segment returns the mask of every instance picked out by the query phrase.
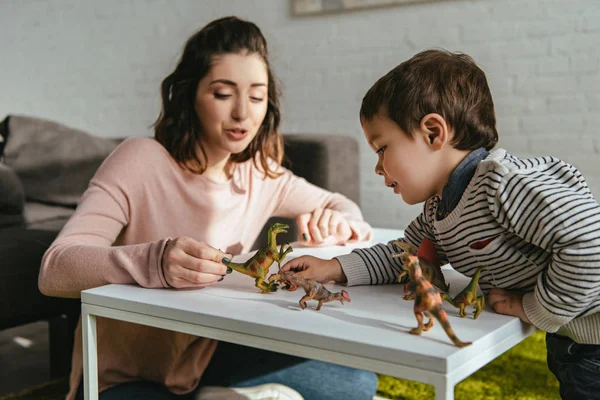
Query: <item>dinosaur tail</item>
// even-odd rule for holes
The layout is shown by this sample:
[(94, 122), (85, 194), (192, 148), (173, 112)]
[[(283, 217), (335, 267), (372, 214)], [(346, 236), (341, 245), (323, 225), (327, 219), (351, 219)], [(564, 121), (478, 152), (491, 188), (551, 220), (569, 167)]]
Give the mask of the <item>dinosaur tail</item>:
[(442, 300), (444, 301), (444, 300), (448, 302), (454, 306), (457, 307), (457, 306), (453, 298), (448, 293), (441, 291), (440, 290), (440, 295)]
[(243, 273), (247, 270), (247, 266), (243, 263), (239, 263), (231, 262), (226, 266), (238, 272)]
[(477, 282), (479, 281), (481, 271), (487, 268), (487, 266), (483, 266), (478, 268), (477, 269), (475, 273), (472, 278), (472, 281)]
[(449, 338), (457, 347), (465, 347), (472, 344), (471, 342), (462, 342), (456, 335), (451, 327), (450, 322), (449, 324), (447, 313), (442, 309), (437, 310), (433, 310), (429, 311), (439, 322)]

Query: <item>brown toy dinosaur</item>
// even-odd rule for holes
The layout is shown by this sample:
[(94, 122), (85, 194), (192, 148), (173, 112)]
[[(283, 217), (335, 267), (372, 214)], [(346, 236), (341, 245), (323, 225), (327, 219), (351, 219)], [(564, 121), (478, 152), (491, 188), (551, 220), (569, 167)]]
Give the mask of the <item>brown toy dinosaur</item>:
[(479, 315), (485, 306), (485, 296), (477, 296), (478, 283), (481, 271), (487, 267), (481, 267), (477, 269), (470, 282), (460, 293), (453, 298), (447, 293), (442, 293), (441, 295), (442, 299), (447, 301), (459, 309), (459, 313), (461, 317), (466, 317), (465, 307), (471, 305), (475, 305), (475, 311), (473, 315), (473, 319), (477, 319)]
[(318, 304), (315, 310), (319, 311), (324, 303), (339, 300), (343, 305), (345, 300), (349, 302), (351, 301), (349, 294), (344, 290), (340, 292), (333, 293), (328, 290), (319, 282), (313, 279), (307, 278), (295, 277), (293, 271), (279, 271), (278, 273), (270, 275), (269, 282), (278, 282), (284, 285), (284, 289), (291, 291), (295, 291), (299, 285), (307, 293), (299, 302), (300, 308), (305, 309), (309, 300), (317, 300)]
[(288, 244), (282, 244), (278, 252), (276, 238), (277, 234), (287, 232), (288, 224), (275, 223), (267, 230), (267, 245), (258, 251), (248, 260), (244, 263), (236, 263), (232, 262), (226, 265), (234, 270), (255, 278), (255, 286), (263, 291), (262, 293), (276, 292), (278, 285), (276, 282), (265, 282), (264, 280), (273, 262), (281, 263), (289, 252), (293, 251), (292, 247), (288, 246), (284, 252), (284, 246)]
[[(446, 313), (442, 307), (442, 299), (438, 290), (423, 276), (418, 256), (408, 255), (403, 258), (403, 267), (409, 275), (409, 287), (415, 298), (414, 309), (414, 313), (419, 326), (410, 330), (410, 334), (420, 335), (422, 331), (428, 331), (434, 324), (434, 318), (439, 321), (447, 335), (454, 344), (459, 347), (469, 346), (472, 342), (464, 342), (460, 341), (452, 329)], [(429, 318), (428, 322), (424, 324), (424, 315)]]
[[(430, 282), (443, 292), (449, 292), (449, 287), (445, 280), (444, 276), (441, 270), (441, 263), (438, 257), (435, 246), (431, 240), (424, 238), (417, 249), (407, 242), (397, 240), (393, 243), (405, 251), (395, 256), (400, 257), (403, 264), (408, 263), (408, 256), (417, 256), (420, 264), (423, 276)], [(414, 295), (410, 291), (410, 282), (404, 284), (404, 300), (414, 300)], [(402, 282), (402, 278), (409, 273), (404, 269), (398, 276), (398, 282)]]

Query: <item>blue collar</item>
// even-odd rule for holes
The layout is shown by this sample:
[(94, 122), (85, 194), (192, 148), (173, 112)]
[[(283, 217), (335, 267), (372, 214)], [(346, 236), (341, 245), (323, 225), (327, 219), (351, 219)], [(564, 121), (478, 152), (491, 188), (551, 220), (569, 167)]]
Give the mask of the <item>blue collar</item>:
[(437, 220), (443, 220), (457, 206), (464, 192), (473, 176), (480, 161), (486, 158), (489, 153), (485, 148), (481, 147), (469, 153), (455, 169), (450, 176), (448, 181), (443, 190), (441, 201), (439, 202), (436, 217)]

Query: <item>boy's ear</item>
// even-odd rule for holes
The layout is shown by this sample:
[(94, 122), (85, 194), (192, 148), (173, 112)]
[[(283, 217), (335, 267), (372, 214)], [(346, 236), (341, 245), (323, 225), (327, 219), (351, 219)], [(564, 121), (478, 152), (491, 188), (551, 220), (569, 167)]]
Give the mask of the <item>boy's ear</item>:
[(421, 133), (429, 146), (434, 150), (439, 150), (445, 146), (449, 142), (450, 136), (449, 128), (444, 118), (439, 114), (435, 113), (431, 113), (423, 117), (420, 124)]

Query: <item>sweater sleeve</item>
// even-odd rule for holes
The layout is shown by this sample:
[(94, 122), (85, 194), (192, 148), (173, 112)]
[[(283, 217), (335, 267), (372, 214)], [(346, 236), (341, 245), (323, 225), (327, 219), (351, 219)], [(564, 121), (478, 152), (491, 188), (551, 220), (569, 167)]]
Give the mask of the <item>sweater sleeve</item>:
[[(369, 248), (355, 249), (349, 254), (335, 257), (340, 263), (347, 279), (347, 286), (362, 285), (388, 284), (396, 282), (397, 277), (402, 270), (402, 265), (399, 258), (393, 256), (404, 251), (392, 241), (386, 244), (380, 243)], [(404, 238), (398, 238), (398, 240), (404, 240), (417, 248), (425, 236), (435, 242), (433, 237), (430, 233), (426, 216), (431, 207), (430, 200), (424, 204), (423, 212), (405, 229)]]
[(368, 223), (364, 220), (359, 207), (352, 201), (346, 197), (338, 193), (333, 193), (319, 187), (308, 182), (303, 178), (297, 176), (285, 168), (281, 168), (282, 175), (275, 179), (276, 190), (276, 195), (278, 199), (278, 204), (274, 212), (274, 216), (293, 218), (305, 213), (311, 212), (317, 208), (331, 209), (339, 212), (348, 222), (352, 231), (350, 242), (371, 240), (372, 234), (372, 229)]
[(591, 194), (581, 174), (572, 166), (556, 159), (544, 159), (541, 165), (509, 172), (497, 170), (493, 180), (498, 183), (496, 189), (488, 189), (488, 200), (492, 213), (501, 226), (528, 242), (547, 251), (551, 256), (549, 266), (538, 276), (534, 291), (524, 295), (523, 305), (526, 315), (535, 326), (547, 332), (554, 332), (574, 318), (590, 311), (591, 305), (600, 295), (600, 207)]
[(133, 200), (132, 192), (136, 191), (147, 167), (136, 155), (140, 151), (148, 151), (140, 141), (128, 139), (112, 152), (93, 177), (74, 214), (64, 227), (57, 238), (44, 255), (39, 276), (39, 287), (41, 292), (50, 296), (79, 298), (82, 290), (112, 283), (136, 283), (144, 287), (167, 287), (162, 274), (161, 261), (167, 238), (155, 242), (121, 246), (113, 246), (119, 235), (128, 224), (131, 210), (138, 205)]

